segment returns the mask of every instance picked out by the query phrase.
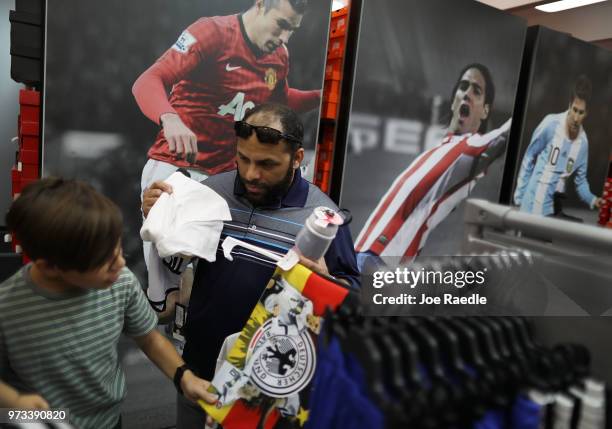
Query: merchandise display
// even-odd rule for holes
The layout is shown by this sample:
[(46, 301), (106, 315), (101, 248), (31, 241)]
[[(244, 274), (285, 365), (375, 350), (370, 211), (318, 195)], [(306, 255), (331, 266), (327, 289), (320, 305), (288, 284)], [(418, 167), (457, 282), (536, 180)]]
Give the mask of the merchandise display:
[[(11, 78), (25, 86), (19, 93), (14, 165), (9, 176), (12, 204), (30, 183), (78, 182), (108, 197), (109, 212), (76, 192), (70, 199), (49, 198), (56, 184), (27, 200), (32, 186), (16, 201), (31, 209), (39, 200), (66, 211), (34, 210), (7, 217), (0, 273), (0, 308), (0, 428), (89, 429), (612, 429), (612, 118), (612, 52), (520, 17), (525, 4), (502, 11), (477, 0), (108, 0), (104, 2), (17, 0), (6, 25), (11, 25)], [(9, 418), (9, 411), (47, 408), (67, 410), (65, 421)], [(45, 238), (53, 236), (57, 218), (70, 224), (49, 255)], [(96, 255), (108, 244), (113, 255)]]
[(313, 383), (310, 416), (305, 428), (320, 429), (347, 427), (354, 429), (399, 428), (446, 428), (453, 427), (529, 429), (570, 427), (587, 428), (605, 428), (606, 383), (590, 378), (590, 355), (586, 348), (578, 344), (559, 344), (553, 347), (544, 347), (533, 337), (531, 323), (523, 318), (435, 318), (379, 319), (365, 318), (343, 306), (338, 313), (327, 315), (319, 340), (317, 370)]

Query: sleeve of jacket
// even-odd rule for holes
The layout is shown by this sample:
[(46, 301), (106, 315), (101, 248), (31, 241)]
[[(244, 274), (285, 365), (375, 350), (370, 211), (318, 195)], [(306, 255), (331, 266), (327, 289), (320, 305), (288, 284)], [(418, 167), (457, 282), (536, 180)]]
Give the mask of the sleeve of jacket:
[(330, 274), (335, 277), (341, 278), (348, 281), (352, 289), (356, 290), (360, 290), (360, 274), (358, 270), (353, 241), (351, 237), (350, 231), (347, 225), (343, 225), (339, 229), (336, 236), (325, 255), (325, 260)]

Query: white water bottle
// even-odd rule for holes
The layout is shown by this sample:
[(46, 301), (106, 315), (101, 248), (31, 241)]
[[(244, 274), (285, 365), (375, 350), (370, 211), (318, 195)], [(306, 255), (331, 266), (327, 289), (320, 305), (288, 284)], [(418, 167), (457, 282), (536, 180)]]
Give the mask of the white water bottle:
[(295, 245), (301, 254), (305, 257), (311, 260), (316, 261), (323, 257), (336, 235), (339, 225), (343, 225), (343, 218), (336, 211), (326, 207), (317, 207), (307, 219), (303, 227), (299, 232), (295, 241)]

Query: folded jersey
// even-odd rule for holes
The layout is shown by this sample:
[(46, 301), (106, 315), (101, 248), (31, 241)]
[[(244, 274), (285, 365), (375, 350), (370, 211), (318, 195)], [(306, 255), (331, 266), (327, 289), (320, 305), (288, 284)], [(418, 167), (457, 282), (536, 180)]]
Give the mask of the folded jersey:
[(206, 186), (185, 176), (178, 171), (165, 180), (174, 188), (172, 194), (163, 193), (153, 206), (141, 229), (140, 233), (143, 240), (154, 242), (161, 258), (175, 255), (196, 256), (211, 261), (215, 261), (217, 248), (224, 221), (232, 219), (227, 202), (213, 190)]

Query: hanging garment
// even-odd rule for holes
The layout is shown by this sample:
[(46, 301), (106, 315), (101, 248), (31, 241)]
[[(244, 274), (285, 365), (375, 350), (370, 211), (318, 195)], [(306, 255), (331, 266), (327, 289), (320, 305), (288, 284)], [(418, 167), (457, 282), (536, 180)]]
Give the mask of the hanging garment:
[[(153, 303), (163, 303), (168, 292), (178, 284), (177, 278), (180, 272), (178, 265), (186, 266), (185, 260), (171, 257), (177, 256), (187, 258), (198, 257), (214, 262), (224, 221), (231, 220), (230, 212), (226, 201), (210, 188), (185, 176), (177, 171), (164, 181), (173, 187), (173, 194), (163, 193), (152, 207), (141, 229), (140, 233), (142, 240), (152, 242), (149, 266), (149, 287), (147, 292), (149, 300)], [(162, 258), (167, 258), (165, 265)]]
[[(334, 415), (335, 417), (332, 424), (329, 428), (349, 427), (356, 429), (383, 429), (385, 426), (385, 420), (382, 411), (368, 398), (368, 390), (365, 371), (361, 366), (357, 358), (350, 354), (344, 354), (344, 360), (341, 359), (342, 353), (339, 347), (336, 349), (331, 349), (331, 353), (338, 355), (334, 360), (336, 363), (336, 377), (343, 380), (344, 388), (340, 389), (336, 385), (332, 385), (338, 393), (337, 403), (338, 407)], [(320, 426), (312, 425), (312, 429)]]
[(523, 394), (519, 394), (514, 403), (511, 412), (509, 429), (539, 429), (543, 423), (545, 410), (543, 405), (539, 404)]
[(315, 375), (312, 383), (312, 387), (310, 399), (310, 411), (308, 420), (305, 426), (306, 429), (320, 429), (333, 427), (334, 416), (338, 406), (338, 400), (342, 398), (344, 391), (343, 387), (338, 375), (342, 364), (338, 359), (342, 360), (340, 347), (338, 341), (333, 337), (327, 346), (320, 341), (317, 353), (317, 366)]
[(486, 413), (483, 417), (474, 424), (473, 429), (505, 429), (504, 420), (504, 416), (502, 411), (498, 410), (491, 410)]
[(605, 403), (605, 383), (592, 379), (585, 379), (583, 388), (573, 387), (569, 389), (569, 393), (576, 397), (580, 403), (580, 411), (575, 419), (577, 429), (604, 429), (605, 425), (605, 414), (606, 410)]
[(573, 398), (566, 394), (556, 394), (555, 397), (554, 411), (553, 426), (554, 429), (572, 429), (572, 419), (574, 411), (575, 403)]
[(378, 408), (367, 396), (367, 390), (362, 368), (357, 368), (359, 365), (356, 359), (352, 359), (351, 370), (348, 370), (349, 356), (344, 354), (337, 339), (332, 337), (327, 346), (319, 342), (319, 347), (317, 351), (317, 369), (310, 394), (310, 410), (308, 419), (305, 426), (306, 429), (333, 429), (338, 428), (367, 429), (383, 429), (385, 420), (382, 413)]

